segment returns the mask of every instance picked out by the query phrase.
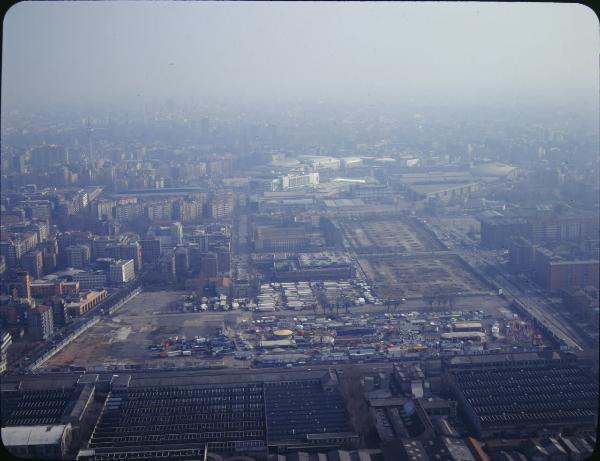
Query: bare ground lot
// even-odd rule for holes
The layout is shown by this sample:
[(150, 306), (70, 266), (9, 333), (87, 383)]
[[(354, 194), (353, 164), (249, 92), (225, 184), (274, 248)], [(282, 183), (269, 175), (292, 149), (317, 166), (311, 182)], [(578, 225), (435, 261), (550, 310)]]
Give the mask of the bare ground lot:
[(435, 292), (436, 288), (451, 288), (454, 292), (469, 295), (490, 293), (490, 288), (466, 267), (456, 255), (447, 254), (445, 255), (389, 256), (383, 255), (379, 256), (359, 257), (359, 262), (376, 294), (382, 298), (415, 297), (423, 297)]
[(480, 222), (476, 218), (468, 216), (462, 217), (438, 217), (431, 219), (433, 221), (437, 223), (441, 226), (450, 227), (455, 229), (461, 233), (466, 234), (471, 231), (476, 233), (480, 233)]
[(187, 357), (159, 358), (152, 357), (147, 349), (149, 345), (159, 343), (165, 338), (176, 335), (183, 335), (187, 337), (202, 336), (214, 336), (216, 328), (222, 327), (224, 322), (235, 322), (239, 318), (250, 314), (239, 312), (172, 313), (168, 305), (187, 292), (162, 291), (158, 292), (143, 292), (125, 305), (115, 316), (102, 318), (100, 322), (70, 344), (44, 364), (42, 368), (62, 367), (67, 365), (87, 367), (121, 365), (159, 365), (163, 364), (188, 365), (192, 362), (201, 366), (215, 361), (203, 355)]
[(382, 252), (411, 253), (444, 250), (443, 245), (437, 240), (435, 236), (419, 226), (419, 224), (409, 220), (403, 220), (398, 218), (349, 220), (342, 220), (339, 224), (348, 242), (357, 253), (373, 253)]

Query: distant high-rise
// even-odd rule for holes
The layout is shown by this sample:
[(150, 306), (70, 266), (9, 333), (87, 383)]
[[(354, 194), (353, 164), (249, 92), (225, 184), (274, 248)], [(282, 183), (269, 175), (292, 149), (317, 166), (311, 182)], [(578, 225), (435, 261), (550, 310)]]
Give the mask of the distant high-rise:
[(51, 306), (41, 305), (32, 309), (28, 313), (28, 324), (27, 326), (30, 337), (37, 340), (45, 340), (51, 337), (54, 331), (54, 320)]
[(31, 297), (31, 281), (29, 273), (26, 271), (20, 271), (16, 273), (16, 275), (18, 280), (17, 291), (19, 297), (30, 299)]
[(22, 256), (21, 263), (24, 269), (28, 271), (31, 276), (35, 279), (39, 279), (43, 274), (43, 255), (42, 251), (38, 249), (35, 249)]
[(173, 250), (170, 250), (162, 254), (158, 262), (158, 267), (159, 271), (167, 280), (171, 280), (175, 278), (175, 259)]
[(160, 258), (161, 253), (161, 249), (160, 240), (156, 238), (151, 239), (144, 239), (139, 241), (141, 247), (142, 261), (144, 265), (149, 264), (155, 264)]
[(4, 256), (7, 267), (15, 267), (19, 263), (22, 256), (24, 252), (24, 246), (22, 241), (17, 239), (7, 239), (0, 242), (0, 254)]
[(171, 226), (171, 236), (173, 244), (179, 244), (183, 243), (183, 227), (181, 223), (179, 222), (174, 222)]
[(127, 260), (132, 259), (134, 262), (134, 266), (137, 273), (141, 270), (142, 262), (142, 252), (140, 244), (136, 241), (131, 243), (124, 243), (107, 245), (103, 254), (107, 257), (113, 258), (118, 260), (123, 259)]
[(68, 151), (65, 146), (55, 145), (49, 145), (47, 146), (42, 146), (32, 149), (30, 153), (30, 163), (34, 171), (46, 171), (49, 166), (68, 163)]
[(54, 252), (52, 252), (48, 249), (44, 249), (43, 254), (43, 267), (46, 272), (49, 273), (53, 272), (56, 268), (57, 264), (57, 254)]
[(175, 251), (175, 270), (176, 278), (180, 280), (186, 275), (189, 268), (188, 249), (183, 246), (179, 246)]
[(190, 222), (198, 220), (202, 216), (203, 206), (203, 202), (198, 200), (190, 201), (186, 201), (180, 200), (173, 203), (173, 214), (174, 218), (182, 222)]
[(81, 244), (73, 245), (66, 248), (66, 263), (68, 267), (79, 268), (84, 268), (89, 264), (91, 251), (89, 246)]
[(126, 283), (132, 280), (134, 280), (135, 276), (134, 262), (131, 258), (127, 260), (120, 260), (116, 261), (110, 265), (109, 270), (109, 278), (110, 282), (115, 283)]
[(166, 202), (155, 203), (149, 204), (144, 206), (144, 212), (147, 218), (153, 221), (167, 221), (171, 219), (173, 214), (173, 203), (170, 201), (164, 201)]
[(212, 202), (211, 209), (211, 216), (214, 218), (219, 219), (231, 217), (233, 210), (234, 205), (233, 194), (231, 190), (219, 190), (215, 195)]
[(201, 269), (202, 254), (203, 252), (201, 247), (197, 244), (190, 244), (188, 251), (188, 260), (189, 270), (194, 273), (198, 273)]
[(218, 257), (216, 253), (212, 252), (202, 254), (201, 265), (201, 273), (205, 278), (214, 277), (218, 276)]
[(92, 259), (95, 260), (106, 257), (106, 250), (107, 246), (112, 245), (116, 243), (115, 241), (105, 236), (100, 237), (95, 237), (92, 243)]

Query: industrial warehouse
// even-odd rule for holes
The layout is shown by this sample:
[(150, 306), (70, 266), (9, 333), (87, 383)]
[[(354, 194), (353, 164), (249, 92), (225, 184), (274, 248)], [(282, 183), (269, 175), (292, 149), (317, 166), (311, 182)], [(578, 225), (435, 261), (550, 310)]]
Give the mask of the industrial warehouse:
[[(451, 376), (451, 388), (461, 405), (466, 416), (479, 437), (504, 437), (508, 436), (525, 437), (541, 430), (563, 431), (580, 427), (588, 427), (595, 423), (598, 397), (598, 387), (589, 373), (567, 360), (559, 360), (557, 354), (550, 353), (541, 357), (536, 354), (525, 354), (516, 361), (500, 363), (497, 357), (481, 357), (466, 361), (457, 357), (450, 360)], [(490, 393), (490, 388), (499, 388), (503, 391), (499, 393)]]
[(134, 379), (129, 375), (114, 376), (84, 375), (74, 383), (66, 379), (56, 385), (62, 387), (43, 391), (22, 390), (20, 384), (2, 390), (3, 442), (9, 447), (17, 446), (16, 431), (26, 427), (50, 428), (58, 434), (45, 454), (54, 453), (61, 457), (67, 454), (71, 437), (79, 433), (87, 434), (91, 428), (79, 424), (99, 399), (104, 402), (86, 448), (80, 451), (77, 459), (98, 460), (121, 459), (125, 456), (143, 459), (188, 459), (192, 453), (202, 456), (205, 445), (212, 454), (256, 453), (262, 457), (269, 451), (312, 449), (327, 450), (342, 446), (353, 448), (358, 438), (349, 424), (344, 402), (339, 394), (336, 373), (326, 371), (289, 375), (281, 374), (261, 379), (258, 375), (247, 374), (240, 382), (201, 384), (202, 380), (159, 375), (154, 379)]
[[(462, 457), (449, 459), (477, 460), (482, 448), (477, 441), (464, 435), (473, 432), (494, 444), (504, 437), (516, 437), (521, 441), (512, 447), (532, 451), (532, 439), (542, 444), (555, 443), (546, 435), (561, 432), (560, 444), (573, 453), (584, 452), (595, 443), (593, 410), (598, 400), (597, 383), (585, 368), (586, 364), (572, 354), (548, 352), (503, 354), (408, 360), (389, 365), (346, 365), (302, 367), (296, 370), (234, 371), (167, 371), (155, 372), (58, 374), (53, 384), (41, 383), (37, 376), (8, 378), (2, 384), (3, 441), (12, 452), (48, 458), (76, 458), (81, 460), (154, 459), (192, 459), (233, 460), (243, 454), (246, 460), (295, 460), (294, 456), (322, 455), (328, 461), (339, 456), (357, 456), (370, 461), (395, 460), (398, 453), (421, 450), (426, 459), (437, 459), (436, 454), (462, 453)], [(366, 413), (381, 444), (381, 449), (359, 449), (363, 429), (357, 415)], [(362, 376), (363, 410), (358, 410), (351, 390), (356, 376)], [(21, 445), (25, 432), (36, 444)], [(500, 390), (489, 396), (491, 385)], [(46, 433), (43, 440), (36, 433)]]

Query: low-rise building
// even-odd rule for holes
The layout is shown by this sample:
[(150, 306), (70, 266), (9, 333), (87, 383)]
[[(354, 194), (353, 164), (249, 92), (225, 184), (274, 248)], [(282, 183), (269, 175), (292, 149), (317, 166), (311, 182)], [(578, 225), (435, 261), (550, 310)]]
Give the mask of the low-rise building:
[(314, 242), (310, 235), (306, 230), (304, 226), (270, 226), (256, 226), (254, 237), (254, 246), (257, 251), (301, 251), (307, 249)]
[(108, 292), (105, 290), (99, 290), (97, 291), (93, 291), (83, 292), (79, 294), (77, 299), (74, 300), (68, 299), (66, 305), (70, 316), (78, 316), (82, 315), (97, 305), (108, 296)]
[(453, 199), (465, 199), (472, 193), (480, 189), (481, 183), (480, 179), (470, 174), (469, 172), (429, 171), (430, 172), (403, 174), (400, 179), (400, 186), (409, 196), (415, 200), (432, 199), (437, 199), (443, 202), (447, 202)]
[(43, 279), (33, 281), (30, 286), (31, 292), (31, 296), (35, 298), (47, 299), (53, 296), (62, 296), (64, 288), (64, 282), (60, 280), (47, 280)]
[(281, 178), (282, 189), (284, 190), (295, 189), (303, 187), (318, 185), (319, 183), (319, 173), (315, 172), (304, 174), (290, 174), (286, 175)]
[[(544, 354), (526, 353), (522, 354), (493, 354), (469, 357), (452, 357), (447, 364), (449, 390), (459, 403), (462, 413), (479, 437), (534, 436), (539, 433), (556, 434), (569, 430), (590, 429), (595, 426), (598, 394), (598, 385), (591, 373), (583, 368), (574, 358), (569, 359), (558, 354)], [(490, 396), (490, 388), (499, 390)]]
[(97, 270), (95, 271), (83, 272), (73, 275), (73, 280), (79, 282), (80, 289), (85, 290), (102, 288), (106, 286), (108, 280), (106, 272), (102, 270)]
[(63, 459), (68, 450), (71, 442), (71, 424), (59, 424), (48, 426), (16, 426), (2, 427), (1, 432), (2, 442), (9, 452), (20, 458), (47, 459)]

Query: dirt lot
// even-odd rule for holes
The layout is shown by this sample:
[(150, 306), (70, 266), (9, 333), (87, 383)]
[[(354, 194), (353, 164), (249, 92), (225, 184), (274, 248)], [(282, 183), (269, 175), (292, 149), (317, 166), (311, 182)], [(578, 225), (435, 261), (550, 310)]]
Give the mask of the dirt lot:
[(480, 222), (475, 218), (468, 216), (464, 217), (438, 217), (431, 219), (436, 223), (442, 226), (453, 228), (459, 232), (459, 233), (466, 234), (469, 232), (480, 233)]
[(468, 269), (457, 256), (450, 254), (445, 255), (397, 256), (372, 256), (359, 258), (359, 263), (367, 276), (376, 294), (383, 298), (410, 297), (423, 297), (435, 291), (437, 287), (452, 288), (454, 292), (465, 294), (486, 294), (490, 292), (490, 288), (473, 274)]
[(160, 292), (143, 292), (129, 302), (114, 316), (103, 318), (100, 322), (70, 344), (44, 364), (43, 368), (63, 367), (67, 365), (88, 367), (131, 364), (148, 365), (172, 364), (179, 365), (194, 363), (203, 364), (214, 360), (203, 355), (199, 356), (166, 358), (154, 358), (146, 348), (150, 345), (159, 343), (165, 338), (175, 335), (183, 335), (187, 337), (202, 336), (214, 336), (216, 328), (222, 327), (224, 323), (236, 322), (243, 316), (247, 317), (251, 314), (239, 312), (231, 313), (214, 312), (194, 313), (174, 313), (167, 306), (187, 292), (162, 291)]
[(339, 224), (348, 242), (357, 253), (376, 253), (383, 252), (410, 253), (443, 250), (443, 246), (434, 236), (414, 222), (409, 220), (393, 219), (383, 219), (377, 220), (367, 219), (359, 220), (343, 220)]

